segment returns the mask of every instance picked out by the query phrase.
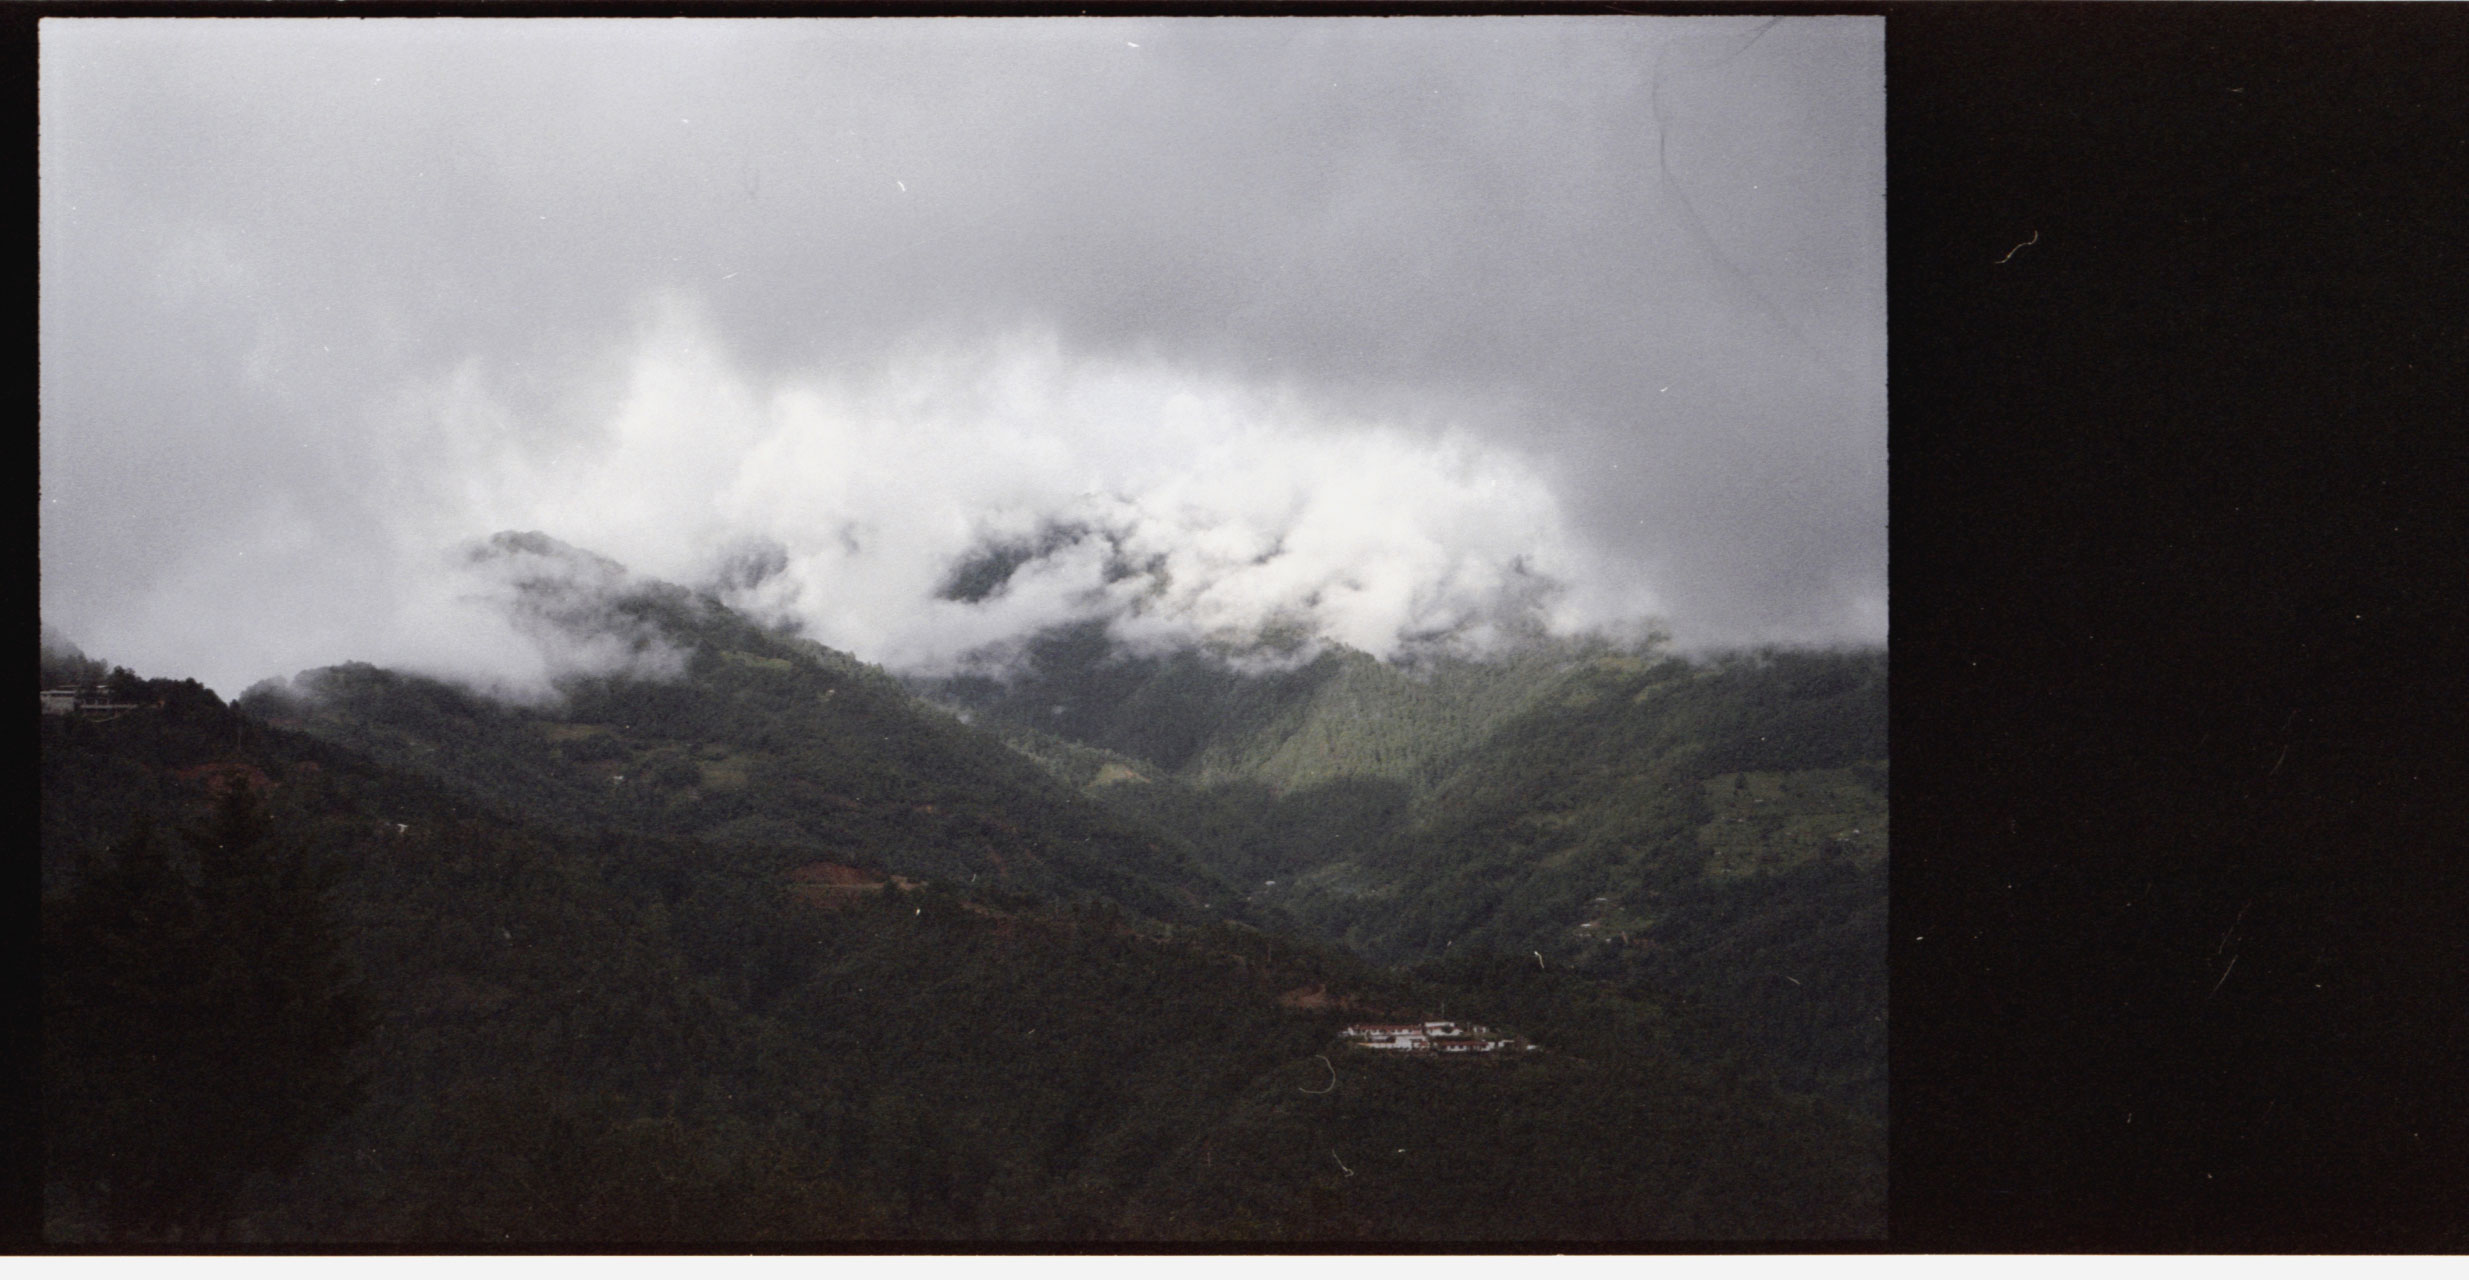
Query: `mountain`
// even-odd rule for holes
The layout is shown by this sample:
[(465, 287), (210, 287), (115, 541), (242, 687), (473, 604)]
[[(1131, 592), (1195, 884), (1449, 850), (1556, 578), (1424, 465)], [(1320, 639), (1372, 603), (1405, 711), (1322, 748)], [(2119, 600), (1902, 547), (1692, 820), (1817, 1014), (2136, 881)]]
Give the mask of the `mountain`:
[(1754, 652), (1701, 661), (1591, 641), (1538, 642), (1494, 660), (1438, 659), (1399, 665), (1337, 648), (1290, 670), (1253, 671), (1197, 651), (1152, 657), (1119, 652), (1085, 627), (1039, 637), (1013, 673), (920, 682), (921, 691), (964, 712), (1097, 802), (1185, 836), (1208, 865), (1314, 933), (1386, 963), (1419, 963), (1467, 949), (1523, 955), (1734, 1010), (1745, 1035), (1766, 1046), (1788, 1079), (1882, 1116), (1885, 1090), (1887, 790), (1886, 665), (1883, 652)]
[[(1397, 1241), (1864, 1237), (1882, 1228), (1882, 1130), (1873, 1122), (1775, 1089), (1698, 1012), (1619, 991), (1569, 970), (1459, 962), (1415, 974), (1237, 923), (1168, 924), (1091, 895), (1065, 900), (964, 882), (929, 885), (851, 867), (820, 877), (805, 851), (535, 823), (484, 803), (436, 771), (415, 772), (225, 705), (193, 683), (129, 679), (133, 713), (43, 719), (46, 996), (47, 1230), (55, 1240), (596, 1243), (855, 1239)], [(189, 982), (194, 948), (162, 942), (159, 907), (117, 912), (114, 884), (153, 877), (137, 903), (173, 900), (223, 853), (199, 823), (235, 782), (263, 799), (270, 864), (308, 877), (369, 1017), (359, 1040), (318, 1050), (251, 1017), (248, 935), (229, 930), (221, 1024), (250, 1029), (237, 1038), (158, 1015)], [(169, 1117), (220, 1104), (215, 1080), (262, 1080), (266, 1062), (300, 1056), (349, 1069), (362, 1100), (285, 1164), (230, 1181), (240, 1155), (106, 1123), (132, 1100), (109, 1084), (164, 1050), (199, 1069), (154, 1079), (149, 1105)], [(232, 1182), (229, 1216), (186, 1234), (126, 1230), (129, 1180), (94, 1177), (161, 1149)], [(1485, 1020), (1544, 1046), (1507, 1062), (1403, 1061), (1344, 1047), (1343, 1023), (1443, 1015)], [(152, 823), (187, 851), (149, 861), (136, 843)]]
[(613, 563), (534, 534), (500, 534), (477, 554), (511, 586), (514, 614), (566, 651), (624, 654), (618, 669), (566, 671), (550, 700), (529, 704), (495, 699), (443, 682), (355, 663), (255, 686), (238, 703), (248, 713), (334, 741), (407, 771), (433, 776), (500, 809), (555, 828), (617, 830), (774, 850), (907, 875), (1051, 895), (1101, 896), (1156, 919), (1253, 918), (1228, 883), (1205, 868), (1182, 840), (1087, 802), (1031, 763), (920, 701), (885, 673), (834, 650), (759, 627), (702, 593), (627, 574)]
[[(473, 570), (558, 665), (550, 689), (512, 698), (356, 663), (262, 685), (229, 706), (200, 686), (112, 671), (109, 708), (42, 717), (45, 1017), (47, 1232), (60, 1241), (431, 1242), (1871, 1239), (1883, 1231), (1883, 969), (1883, 680), (1874, 655), (1750, 655), (1714, 664), (1590, 643), (1540, 644), (1501, 659), (1389, 663), (1339, 649), (1284, 666), (1234, 654), (1129, 655), (1088, 629), (1040, 637), (1001, 675), (912, 683), (539, 535), (502, 535), (475, 552)], [(1482, 1021), (1537, 1048), (1452, 1062), (1349, 1047), (1350, 1021)], [(286, 956), (331, 957), (305, 1005)], [(47, 636), (63, 670), (100, 667)], [(266, 1081), (326, 1081), (295, 1101)]]

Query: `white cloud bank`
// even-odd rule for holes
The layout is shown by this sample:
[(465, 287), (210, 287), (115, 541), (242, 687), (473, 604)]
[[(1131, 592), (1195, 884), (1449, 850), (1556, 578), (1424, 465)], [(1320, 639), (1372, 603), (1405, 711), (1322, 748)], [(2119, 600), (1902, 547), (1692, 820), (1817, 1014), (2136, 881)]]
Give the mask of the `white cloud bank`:
[[(453, 528), (538, 530), (672, 582), (720, 584), (732, 604), (894, 669), (935, 670), (1051, 624), (1103, 616), (1134, 646), (1310, 635), (1386, 655), (1421, 643), (1486, 649), (1519, 628), (1597, 628), (1650, 611), (1651, 600), (1609, 598), (1568, 585), (1610, 580), (1568, 525), (1538, 466), (1520, 453), (1446, 426), (1353, 418), (1291, 390), (1248, 386), (1161, 363), (1077, 357), (1050, 337), (1018, 336), (970, 348), (914, 346), (868, 367), (755, 381), (685, 305), (666, 306), (643, 327), (620, 394), (598, 421), (525, 421), (475, 365), (406, 392), (388, 409), (404, 451), (458, 459), (422, 521), (432, 540)], [(955, 570), (1007, 547), (1022, 563), (979, 599), (952, 598)], [(470, 644), (430, 643), (404, 652), (404, 662), (473, 650)], [(748, 548), (769, 548), (761, 579), (729, 567)]]
[[(41, 60), (41, 613), (92, 653), (225, 689), (342, 659), (535, 680), (548, 663), (455, 557), (498, 529), (539, 530), (659, 576), (694, 581), (745, 548), (775, 548), (781, 570), (743, 595), (870, 659), (931, 666), (1053, 620), (1103, 614), (1133, 643), (1311, 629), (1370, 650), (1663, 615), (1683, 644), (1883, 640), (1886, 569), (1883, 24), (1875, 18), (653, 22), (47, 20)], [(944, 599), (956, 565), (1011, 544), (1039, 554), (982, 601)]]

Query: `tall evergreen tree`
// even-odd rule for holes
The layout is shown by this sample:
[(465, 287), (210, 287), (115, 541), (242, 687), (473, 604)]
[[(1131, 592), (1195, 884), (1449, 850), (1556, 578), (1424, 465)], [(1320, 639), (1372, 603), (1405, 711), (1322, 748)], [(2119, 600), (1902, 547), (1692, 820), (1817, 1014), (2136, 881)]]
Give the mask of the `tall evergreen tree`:
[(305, 851), (280, 848), (264, 805), (243, 783), (225, 790), (206, 825), (183, 832), (188, 857), (143, 827), (44, 917), (46, 1178), (64, 1198), (52, 1216), (91, 1220), (113, 1239), (200, 1240), (223, 1233), (251, 1176), (289, 1172), (319, 1133), (357, 1104), (363, 1086), (350, 1058), (370, 1022), (326, 912), (327, 878)]

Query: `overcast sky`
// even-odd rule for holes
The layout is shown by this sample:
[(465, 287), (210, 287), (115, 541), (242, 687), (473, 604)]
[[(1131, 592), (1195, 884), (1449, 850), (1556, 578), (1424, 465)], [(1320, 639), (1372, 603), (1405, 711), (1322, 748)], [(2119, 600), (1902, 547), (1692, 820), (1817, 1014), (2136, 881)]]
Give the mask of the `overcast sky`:
[[(41, 24), (43, 617), (94, 655), (235, 693), (257, 679), (350, 658), (502, 678), (536, 664), (457, 555), (498, 529), (538, 530), (665, 579), (704, 584), (758, 546), (783, 568), (732, 598), (891, 667), (932, 667), (1038, 625), (1104, 613), (1135, 643), (1247, 634), (1280, 622), (1383, 653), (1441, 633), (1478, 645), (1521, 610), (1567, 630), (1659, 620), (1687, 643), (1883, 641), (1887, 561), (1882, 22), (1818, 18), (684, 21), (46, 20)], [(971, 550), (1008, 541), (1045, 551), (980, 602), (937, 598)]]

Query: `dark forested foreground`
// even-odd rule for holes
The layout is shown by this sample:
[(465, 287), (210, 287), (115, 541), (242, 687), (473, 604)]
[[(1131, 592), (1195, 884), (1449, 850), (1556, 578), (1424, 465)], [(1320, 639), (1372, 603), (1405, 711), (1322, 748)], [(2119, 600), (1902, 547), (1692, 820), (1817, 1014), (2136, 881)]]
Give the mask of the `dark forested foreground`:
[[(1307, 768), (1276, 778), (1277, 734), (1211, 724), (1181, 762), (1009, 727), (1017, 751), (922, 705), (877, 673), (668, 596), (693, 655), (673, 679), (576, 683), (558, 706), (516, 709), (373, 668), (339, 669), (226, 706), (197, 685), (119, 677), (114, 712), (43, 717), (46, 1214), (54, 1241), (679, 1242), (877, 1240), (1499, 1241), (1874, 1238), (1884, 1230), (1882, 777), (1883, 744), (1826, 726), (1883, 680), (1870, 659), (1781, 659), (1708, 671), (1581, 653), (1517, 672), (1480, 727), (1379, 757), (1406, 789), (1357, 811)], [(1345, 1024), (1431, 1017), (1487, 1022), (1539, 1047), (1458, 1059), (1347, 1048)], [(1269, 703), (1320, 677), (1231, 677), (1215, 702)], [(1284, 737), (1330, 734), (1336, 719), (1287, 696)], [(1358, 697), (1356, 723), (1413, 718)], [(1856, 809), (1866, 845), (1827, 826)]]

